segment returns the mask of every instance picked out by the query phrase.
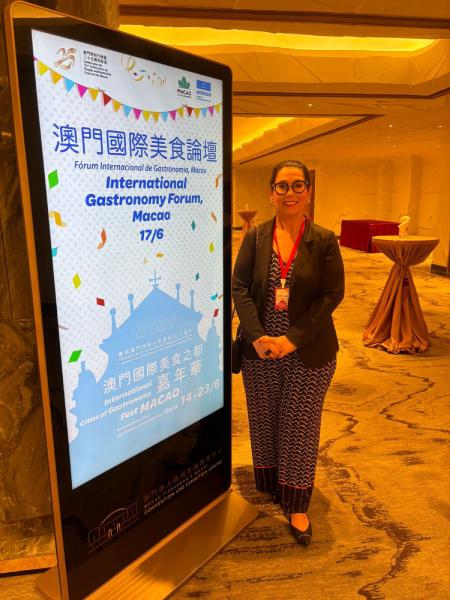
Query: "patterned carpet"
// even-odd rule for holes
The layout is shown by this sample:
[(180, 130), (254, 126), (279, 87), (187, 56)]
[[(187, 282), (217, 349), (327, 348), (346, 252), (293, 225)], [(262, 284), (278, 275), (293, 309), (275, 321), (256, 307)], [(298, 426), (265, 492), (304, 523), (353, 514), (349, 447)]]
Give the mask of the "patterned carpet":
[[(314, 530), (312, 545), (305, 549), (295, 544), (281, 510), (254, 488), (244, 398), (240, 376), (233, 376), (234, 408), (233, 463), (234, 489), (259, 509), (259, 517), (172, 597), (178, 600), (191, 598), (224, 599), (298, 599), (443, 600), (449, 598), (450, 578), (448, 563), (448, 527), (450, 500), (447, 471), (449, 462), (450, 334), (450, 280), (429, 274), (429, 263), (413, 267), (413, 275), (432, 341), (432, 347), (422, 355), (391, 355), (379, 350), (363, 348), (361, 339), (364, 326), (386, 280), (391, 264), (384, 255), (363, 253), (343, 248), (347, 279), (347, 295), (336, 314), (336, 324), (341, 345), (336, 373), (325, 402), (317, 477), (310, 512)], [(11, 600), (39, 598), (33, 587), (34, 575), (0, 579), (0, 598)]]

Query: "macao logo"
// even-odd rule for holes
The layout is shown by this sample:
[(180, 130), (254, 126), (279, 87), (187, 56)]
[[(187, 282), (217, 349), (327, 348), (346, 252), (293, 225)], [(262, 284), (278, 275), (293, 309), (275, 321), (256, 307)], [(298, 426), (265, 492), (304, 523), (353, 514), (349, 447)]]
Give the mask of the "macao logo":
[(191, 88), (190, 90), (191, 85), (189, 81), (187, 79), (185, 75), (183, 75), (181, 79), (178, 80), (177, 94), (185, 98), (190, 98), (191, 96)]
[(67, 49), (63, 48), (59, 48), (56, 54), (57, 58), (58, 59), (54, 62), (54, 66), (60, 68), (64, 70), (68, 70), (72, 68), (75, 64), (77, 49), (75, 48), (69, 48)]
[(190, 88), (190, 84), (187, 80), (185, 76), (183, 76), (178, 82), (178, 86), (183, 89), (188, 89)]
[(158, 87), (162, 87), (166, 85), (166, 78), (158, 73), (156, 72), (148, 73), (146, 69), (138, 68), (137, 63), (135, 58), (131, 56), (121, 55), (121, 61), (122, 67), (128, 72), (133, 81), (138, 82), (148, 80), (153, 86)]

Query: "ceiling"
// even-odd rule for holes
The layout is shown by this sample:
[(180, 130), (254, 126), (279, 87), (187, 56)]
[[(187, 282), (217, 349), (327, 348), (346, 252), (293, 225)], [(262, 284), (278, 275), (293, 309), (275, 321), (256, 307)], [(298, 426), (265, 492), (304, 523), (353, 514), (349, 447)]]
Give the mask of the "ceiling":
[(426, 3), (421, 0), (314, 0), (266, 2), (244, 1), (153, 1), (150, 6), (144, 1), (120, 0), (121, 23), (125, 30), (229, 65), (233, 73), (234, 165), (251, 166), (272, 163), (298, 153), (312, 160), (328, 157), (386, 157), (417, 154), (432, 157), (449, 148), (450, 114), (450, 0), (436, 0)]

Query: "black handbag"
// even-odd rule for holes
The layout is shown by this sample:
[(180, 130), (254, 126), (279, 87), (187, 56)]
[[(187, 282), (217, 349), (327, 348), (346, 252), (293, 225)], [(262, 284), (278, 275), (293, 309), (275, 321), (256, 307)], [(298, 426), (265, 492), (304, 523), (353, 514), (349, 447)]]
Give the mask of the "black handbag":
[(233, 374), (237, 374), (240, 373), (242, 365), (242, 330), (238, 328), (238, 333), (236, 338), (232, 342), (232, 361), (231, 369)]
[[(244, 344), (244, 337), (243, 330), (239, 324), (237, 332), (236, 338), (232, 340), (232, 344), (231, 369), (233, 374), (240, 374), (242, 365), (242, 360), (244, 353), (243, 342)], [(257, 226), (256, 230), (255, 247), (255, 251), (258, 246), (259, 234), (259, 230)], [(234, 306), (232, 313), (232, 320), (233, 320), (236, 308)], [(256, 353), (253, 349), (252, 351), (255, 356), (253, 358), (258, 358)], [(248, 350), (249, 349), (245, 350), (246, 356), (248, 356)]]

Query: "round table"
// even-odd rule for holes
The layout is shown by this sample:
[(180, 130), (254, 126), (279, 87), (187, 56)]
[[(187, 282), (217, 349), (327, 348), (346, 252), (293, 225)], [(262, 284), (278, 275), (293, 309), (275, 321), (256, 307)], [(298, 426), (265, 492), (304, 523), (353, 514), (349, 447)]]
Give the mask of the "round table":
[(428, 333), (413, 280), (411, 271), (409, 267), (423, 262), (438, 244), (439, 240), (434, 237), (416, 236), (373, 236), (372, 241), (381, 252), (391, 259), (394, 263), (385, 286), (374, 310), (370, 317), (363, 335), (364, 345), (371, 347), (384, 347), (389, 352), (396, 354), (400, 352), (424, 352), (430, 345)]

